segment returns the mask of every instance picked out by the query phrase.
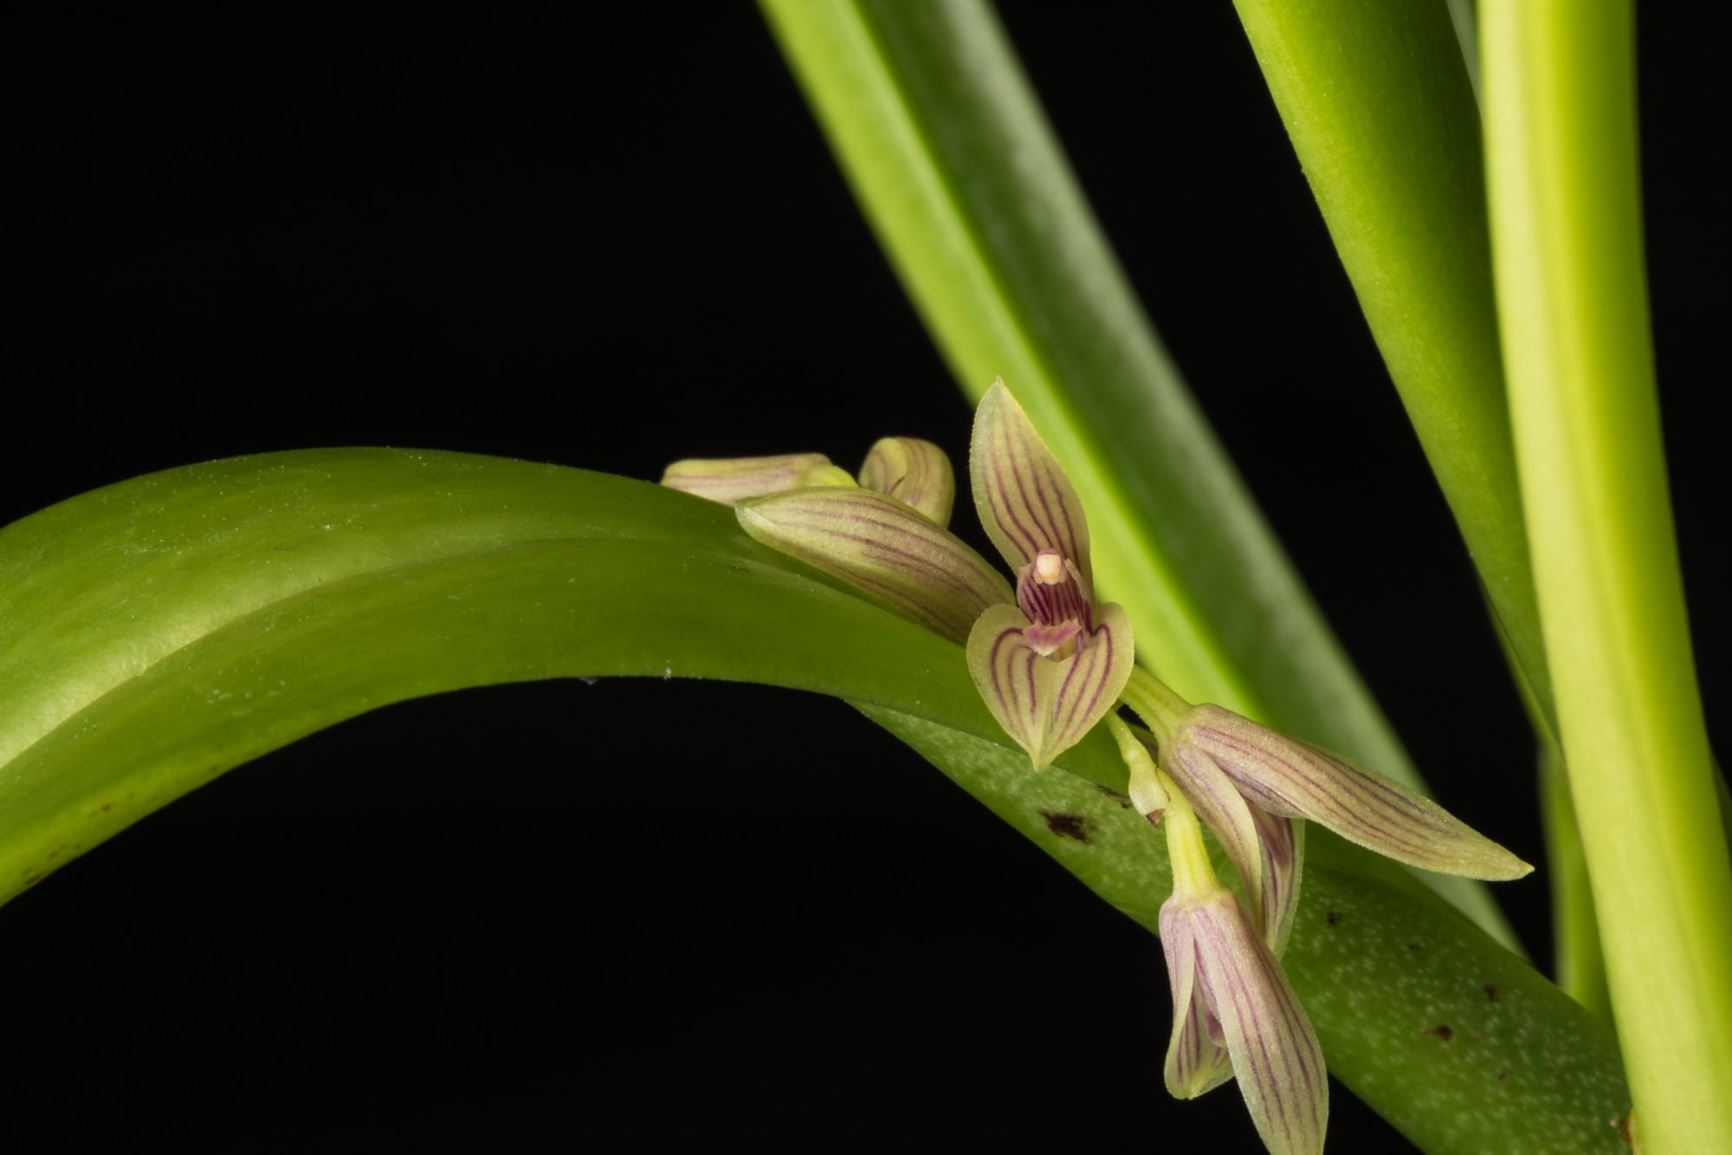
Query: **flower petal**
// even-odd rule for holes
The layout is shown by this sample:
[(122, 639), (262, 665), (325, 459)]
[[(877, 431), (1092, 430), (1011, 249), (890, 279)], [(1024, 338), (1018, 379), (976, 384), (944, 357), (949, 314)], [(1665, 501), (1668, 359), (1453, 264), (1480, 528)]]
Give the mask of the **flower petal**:
[(1205, 750), (1178, 741), (1163, 765), (1222, 845), (1240, 877), (1253, 921), (1262, 931), (1267, 945), (1279, 955), (1284, 949), (1297, 901), (1300, 839), (1292, 820), (1261, 811), (1247, 802), (1233, 781)]
[(1305, 824), (1303, 820), (1280, 816), (1253, 806), (1250, 811), (1259, 828), (1259, 838), (1266, 864), (1266, 902), (1267, 920), (1263, 925), (1266, 943), (1278, 959), (1283, 956), (1290, 936), (1302, 878), (1305, 838)]
[(1003, 729), (1028, 753), (1037, 770), (1046, 768), (1039, 754), (1045, 748), (1047, 729), (1051, 716), (1052, 674), (1057, 664), (1041, 655), (1023, 634), (1030, 621), (1013, 604), (990, 608), (977, 619), (967, 639), (967, 659), (970, 672), (987, 707)]
[[(1205, 901), (1180, 906), (1194, 945), (1199, 980), (1214, 1011), (1249, 1113), (1271, 1155), (1321, 1155), (1329, 1112), (1326, 1069), (1316, 1034), (1280, 965), (1231, 894), (1223, 890)], [(1163, 936), (1167, 920), (1163, 907)]]
[(1528, 875), (1532, 867), (1427, 800), (1379, 774), (1358, 768), (1340, 757), (1263, 727), (1220, 707), (1204, 705), (1188, 711), (1178, 740), (1206, 751), (1253, 805), (1283, 816), (1308, 818), (1373, 851), (1418, 868), (1486, 880), (1508, 880)]
[(1108, 603), (1095, 608), (1094, 627), (1077, 653), (1053, 665), (1056, 669), (1051, 722), (1047, 734), (1047, 744), (1043, 766), (1079, 742), (1114, 709), (1134, 667), (1134, 645), (1128, 616), (1118, 604)]
[(858, 478), (860, 486), (900, 499), (941, 527), (948, 525), (954, 504), (955, 480), (951, 463), (942, 449), (931, 442), (915, 438), (887, 437), (876, 442), (868, 453)]
[(854, 480), (822, 454), (806, 453), (789, 455), (728, 459), (687, 459), (668, 465), (661, 480), (661, 485), (724, 504), (732, 504), (739, 500), (810, 486), (854, 486)]
[(1052, 453), (1001, 380), (989, 388), (976, 411), (971, 444), (970, 470), (973, 495), (984, 529), (1014, 571), (1032, 562), (1041, 550), (1055, 550), (1079, 568), (1086, 598), (1093, 598), (1092, 573), (1088, 559), (1089, 541), (1083, 506)]
[(896, 499), (869, 490), (823, 486), (742, 501), (735, 509), (742, 528), (756, 540), (849, 582), (874, 600), (959, 643), (968, 639), (971, 627), (988, 607), (1013, 602), (1013, 593), (1006, 579), (965, 543)]
[(1184, 907), (1171, 899), (1160, 908), (1160, 936), (1172, 993), (1173, 1027), (1165, 1059), (1164, 1076), (1168, 1093), (1179, 1099), (1195, 1099), (1232, 1078), (1233, 1073), (1218, 1019), (1208, 1005), (1205, 992), (1196, 975), (1196, 948), (1189, 919), (1184, 916)]
[(986, 704), (1009, 735), (1026, 750), (1036, 771), (1045, 770), (1058, 756), (1076, 744), (1113, 709), (1132, 671), (1134, 652), (1128, 619), (1121, 607), (1111, 603), (1097, 608), (1097, 626), (1077, 652), (1059, 661), (1041, 654), (1038, 632), (1031, 640), (1029, 619), (1015, 606), (995, 606), (982, 615), (972, 629), (967, 644), (969, 668)]

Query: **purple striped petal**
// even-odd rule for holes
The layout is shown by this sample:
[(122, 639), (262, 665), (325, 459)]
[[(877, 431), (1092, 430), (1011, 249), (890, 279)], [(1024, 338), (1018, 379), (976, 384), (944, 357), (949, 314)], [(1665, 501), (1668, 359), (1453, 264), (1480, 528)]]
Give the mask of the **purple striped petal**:
[(970, 633), (967, 645), (969, 668), (987, 706), (1004, 730), (1028, 752), (1035, 770), (1045, 770), (1054, 759), (1077, 743), (1114, 708), (1133, 667), (1134, 653), (1128, 619), (1120, 606), (1108, 604), (1098, 608), (1096, 626), (1076, 652), (1062, 659), (1045, 656), (1029, 634), (1030, 620), (1015, 606), (995, 606), (982, 615)]
[(869, 451), (858, 478), (860, 486), (898, 498), (941, 527), (948, 525), (954, 504), (955, 480), (951, 463), (942, 449), (929, 441), (903, 437), (887, 437), (879, 440)]
[(1233, 781), (1205, 751), (1178, 741), (1164, 767), (1220, 842), (1239, 875), (1253, 920), (1263, 933), (1267, 945), (1278, 955), (1285, 949), (1297, 900), (1302, 838), (1292, 820), (1260, 810), (1247, 802)]
[(1079, 568), (1085, 597), (1092, 597), (1092, 572), (1088, 561), (1089, 539), (1082, 504), (1053, 455), (1015, 399), (1000, 380), (987, 391), (976, 412), (971, 445), (970, 470), (973, 495), (984, 529), (1014, 571), (1033, 562), (1041, 550), (1054, 550)]
[(1213, 1012), (1244, 1100), (1264, 1145), (1274, 1155), (1321, 1155), (1327, 1125), (1328, 1097), (1326, 1070), (1317, 1037), (1284, 972), (1235, 898), (1223, 889), (1188, 901), (1175, 896), (1162, 906), (1161, 927), (1164, 942), (1172, 926), (1181, 945), (1188, 944), (1207, 1008)]
[(1233, 1073), (1218, 1019), (1208, 1005), (1203, 985), (1197, 981), (1197, 957), (1190, 924), (1176, 900), (1170, 900), (1161, 907), (1159, 922), (1161, 941), (1171, 987), (1174, 1021), (1164, 1065), (1165, 1084), (1170, 1095), (1180, 1099), (1195, 1099), (1232, 1078)]
[(1532, 867), (1434, 804), (1381, 775), (1361, 769), (1335, 755), (1280, 734), (1219, 707), (1205, 705), (1190, 710), (1176, 740), (1205, 751), (1254, 806), (1285, 817), (1310, 819), (1369, 849), (1417, 868), (1485, 880), (1508, 880), (1528, 875)]
[(1039, 653), (1023, 634), (1030, 621), (1013, 605), (991, 607), (977, 619), (967, 640), (967, 658), (970, 672), (987, 707), (1008, 735), (1027, 751), (1037, 770), (1046, 768), (1039, 755), (1046, 745), (1047, 728), (1050, 721), (1051, 671), (1056, 664)]
[(806, 453), (789, 455), (727, 459), (689, 459), (676, 462), (667, 467), (661, 480), (662, 485), (730, 506), (740, 500), (811, 486), (854, 486), (854, 480), (822, 454)]
[(877, 602), (958, 643), (965, 642), (974, 623), (990, 606), (1011, 604), (1015, 598), (1007, 580), (967, 544), (896, 499), (869, 490), (823, 486), (743, 501), (735, 508), (741, 526), (753, 539), (847, 581)]
[(1267, 873), (1265, 897), (1266, 921), (1263, 925), (1265, 940), (1278, 959), (1284, 954), (1290, 935), (1296, 910), (1303, 870), (1305, 827), (1303, 820), (1280, 816), (1253, 806), (1250, 810), (1257, 825)]
[(1083, 739), (1101, 720), (1115, 708), (1134, 667), (1134, 647), (1128, 615), (1118, 604), (1108, 603), (1094, 608), (1094, 627), (1078, 652), (1064, 660), (1047, 664), (1057, 667), (1046, 758), (1042, 766)]

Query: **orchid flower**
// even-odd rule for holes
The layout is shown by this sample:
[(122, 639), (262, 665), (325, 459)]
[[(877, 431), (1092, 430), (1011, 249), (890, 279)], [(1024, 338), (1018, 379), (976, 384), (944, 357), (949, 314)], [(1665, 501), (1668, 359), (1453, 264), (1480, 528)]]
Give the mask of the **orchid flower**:
[(1216, 880), (1196, 816), (1182, 793), (1170, 790), (1166, 826), (1175, 890), (1159, 911), (1159, 929), (1174, 1005), (1174, 1023), (1165, 1059), (1164, 1077), (1169, 1093), (1180, 1099), (1195, 1098), (1236, 1076), (1248, 1111), (1265, 1145), (1273, 1155), (1317, 1155), (1322, 1152), (1328, 1112), (1326, 1069), (1316, 1034), (1275, 955), (1234, 896)]
[(954, 502), (955, 476), (945, 453), (929, 441), (903, 437), (882, 438), (870, 449), (859, 475), (859, 485), (820, 454), (729, 460), (687, 460), (668, 467), (661, 484), (734, 506), (739, 525), (755, 540), (844, 580), (875, 601), (956, 642), (965, 642), (973, 625), (989, 607), (1013, 602), (1011, 585), (983, 557), (945, 528)]
[(1113, 711), (1133, 668), (1134, 654), (1129, 618), (1119, 605), (1094, 601), (1087, 525), (1082, 505), (1058, 463), (1008, 389), (999, 381), (985, 394), (977, 410), (971, 444), (970, 475), (976, 507), (987, 534), (1016, 573), (1016, 605), (993, 606), (978, 618), (966, 641), (968, 665), (978, 689), (999, 723), (1028, 753), (1036, 770), (1043, 770)]
[[(1131, 804), (1154, 824), (1165, 820), (1174, 889), (1158, 918), (1175, 1008), (1164, 1079), (1173, 1096), (1191, 1099), (1235, 1077), (1261, 1138), (1275, 1155), (1320, 1153), (1329, 1109), (1320, 1044), (1279, 962), (1297, 909), (1306, 819), (1412, 867), (1488, 880), (1516, 879), (1533, 868), (1429, 802), (1384, 777), (1214, 705), (1192, 705), (1135, 663), (1130, 625), (1120, 606), (1095, 600), (1084, 509), (1058, 462), (1002, 381), (987, 391), (976, 413), (970, 456), (971, 489), (984, 530), (1015, 573), (1014, 586), (946, 527), (954, 496), (954, 477), (941, 449), (913, 438), (887, 438), (875, 444), (856, 482), (820, 455), (675, 463), (663, 484), (731, 504), (750, 537), (850, 583), (867, 597), (966, 647), (967, 666), (991, 713), (1041, 771), (1105, 720), (1127, 766)], [(1239, 877), (1242, 899), (1217, 881), (1201, 832), (1212, 830)], [(1138, 731), (1115, 713), (1122, 703), (1150, 728)]]
[(726, 461), (684, 461), (669, 467), (662, 484), (733, 504), (743, 530), (759, 541), (847, 581), (874, 600), (967, 647), (968, 667), (993, 717), (1027, 752), (1035, 769), (1043, 770), (1113, 711), (1135, 663), (1130, 626), (1122, 607), (1093, 601), (1086, 520), (1080, 501), (1052, 454), (1001, 381), (985, 394), (975, 417), (970, 464), (972, 490), (982, 524), (1017, 575), (1014, 590), (977, 552), (945, 529), (955, 486), (948, 461), (935, 445), (912, 438), (887, 438), (875, 444), (859, 476), (861, 489), (834, 480), (839, 471), (819, 454)]

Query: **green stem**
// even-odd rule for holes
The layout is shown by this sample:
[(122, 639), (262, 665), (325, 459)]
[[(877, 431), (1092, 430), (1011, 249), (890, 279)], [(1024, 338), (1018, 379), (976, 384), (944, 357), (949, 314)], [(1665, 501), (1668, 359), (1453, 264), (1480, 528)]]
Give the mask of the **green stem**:
[(1144, 668), (1136, 667), (1133, 671), (1120, 699), (1143, 719), (1155, 736), (1159, 746), (1164, 748), (1171, 742), (1172, 734), (1191, 705)]
[(1732, 919), (1732, 877), (1695, 676), (1664, 467), (1646, 302), (1638, 181), (1632, 8), (1627, 1), (1537, 0), (1487, 6), (1482, 15), (1482, 60), (1495, 267), (1516, 441), (1560, 727), (1593, 890), (1603, 911), (1602, 944), (1644, 1152), (1652, 1155), (1732, 1149)]
[(1203, 835), (1203, 827), (1182, 791), (1163, 776), (1162, 784), (1169, 798), (1164, 823), (1174, 893), (1182, 899), (1198, 898), (1222, 889), (1214, 870)]
[(1555, 975), (1560, 986), (1577, 1001), (1611, 1021), (1611, 1007), (1597, 918), (1586, 860), (1571, 798), (1567, 771), (1556, 749), (1547, 745), (1540, 758), (1541, 805), (1550, 873), (1555, 945)]

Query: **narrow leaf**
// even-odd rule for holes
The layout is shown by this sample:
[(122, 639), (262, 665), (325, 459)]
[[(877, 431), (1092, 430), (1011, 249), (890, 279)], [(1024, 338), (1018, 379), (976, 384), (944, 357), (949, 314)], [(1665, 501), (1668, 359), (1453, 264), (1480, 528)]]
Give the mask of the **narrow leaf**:
[(1648, 311), (1640, 193), (1634, 7), (1628, 0), (1588, 5), (1552, 1), (1483, 7), (1481, 33), (1487, 162), (1499, 314), (1522, 486), (1563, 749), (1602, 933), (1612, 1002), (1630, 1073), (1643, 1149), (1656, 1154), (1732, 1150), (1732, 919), (1732, 866), (1696, 675), (1669, 495)]

